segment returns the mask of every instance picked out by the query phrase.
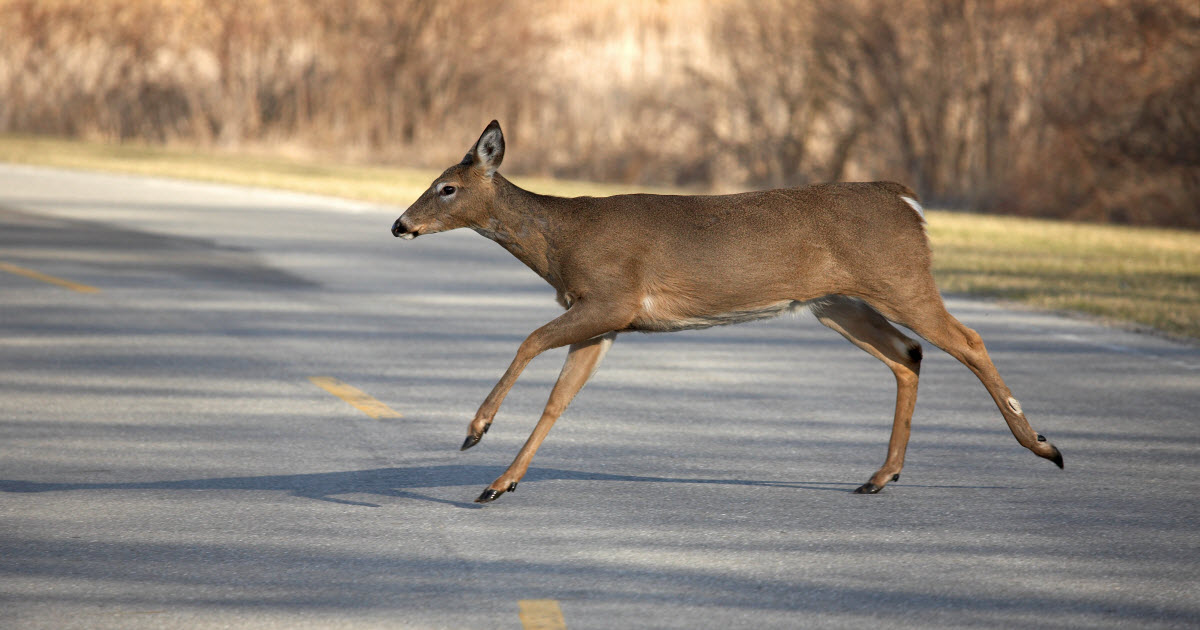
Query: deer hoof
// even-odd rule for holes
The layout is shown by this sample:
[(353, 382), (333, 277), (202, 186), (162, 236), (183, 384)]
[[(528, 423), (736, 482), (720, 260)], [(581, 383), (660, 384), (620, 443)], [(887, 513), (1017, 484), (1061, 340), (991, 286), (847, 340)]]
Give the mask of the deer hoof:
[(870, 482), (868, 482), (854, 490), (854, 494), (875, 494), (881, 491), (883, 487)]
[(477, 503), (485, 503), (493, 501), (500, 496), (504, 492), (488, 488), (474, 501)]
[(468, 435), (461, 446), (460, 450), (466, 450), (476, 445), (481, 440), (482, 436)]
[(1051, 445), (1052, 451), (1049, 455), (1043, 457), (1050, 460), (1056, 464), (1060, 469), (1064, 469), (1064, 461), (1061, 452), (1057, 448)]

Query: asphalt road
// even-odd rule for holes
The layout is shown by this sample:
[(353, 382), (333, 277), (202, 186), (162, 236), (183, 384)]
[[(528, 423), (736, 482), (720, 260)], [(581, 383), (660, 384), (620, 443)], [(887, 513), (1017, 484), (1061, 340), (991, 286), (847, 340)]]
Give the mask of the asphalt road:
[[(0, 317), (0, 628), (36, 628), (571, 628), (1195, 628), (1200, 621), (1200, 349), (1069, 318), (950, 298), (949, 309), (980, 333), (1035, 427), (1063, 449), (1065, 472), (1017, 446), (978, 380), (950, 357), (928, 346), (904, 478), (875, 496), (852, 495), (884, 458), (895, 387), (887, 369), (805, 315), (705, 331), (620, 337), (598, 373), (555, 427), (519, 490), (483, 507), (471, 501), (507, 465), (533, 427), (565, 351), (538, 358), (519, 381), (481, 445), (459, 453), (467, 423), (525, 335), (558, 312), (551, 290), (499, 247), (468, 231), (400, 241), (387, 232), (399, 209), (284, 193), (0, 165)], [(402, 416), (374, 418), (314, 384), (317, 375), (348, 383)]]

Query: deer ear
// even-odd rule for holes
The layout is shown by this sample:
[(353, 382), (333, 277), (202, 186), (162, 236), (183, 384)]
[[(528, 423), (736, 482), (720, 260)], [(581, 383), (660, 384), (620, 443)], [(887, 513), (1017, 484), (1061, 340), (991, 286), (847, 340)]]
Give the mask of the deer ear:
[(493, 120), (485, 130), (477, 142), (464, 158), (463, 163), (472, 165), (477, 169), (483, 171), (486, 176), (490, 178), (496, 171), (502, 162), (505, 150), (505, 141), (498, 121)]

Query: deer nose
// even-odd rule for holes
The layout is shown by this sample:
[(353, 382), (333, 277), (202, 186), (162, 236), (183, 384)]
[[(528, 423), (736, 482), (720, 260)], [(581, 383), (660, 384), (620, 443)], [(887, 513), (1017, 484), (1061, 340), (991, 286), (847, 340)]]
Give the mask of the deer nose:
[(399, 237), (408, 231), (402, 224), (402, 217), (396, 219), (392, 226), (391, 231), (394, 237)]

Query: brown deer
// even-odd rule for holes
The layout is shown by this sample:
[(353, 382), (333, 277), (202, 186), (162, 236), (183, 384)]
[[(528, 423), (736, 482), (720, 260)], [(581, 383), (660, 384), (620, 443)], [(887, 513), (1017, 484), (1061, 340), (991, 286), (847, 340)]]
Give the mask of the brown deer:
[(838, 183), (719, 196), (627, 195), (569, 198), (540, 195), (519, 188), (497, 172), (506, 151), (500, 124), (493, 120), (461, 162), (447, 169), (392, 225), (392, 235), (407, 239), (466, 226), (501, 245), (555, 288), (564, 313), (531, 333), (520, 345), (514, 359), (470, 422), (462, 450), (475, 446), (489, 428), (505, 396), (529, 362), (545, 350), (571, 346), (538, 424), (511, 465), (475, 501), (488, 502), (516, 488), (553, 424), (590, 377), (619, 332), (666, 332), (750, 321), (808, 307), (821, 322), (884, 363), (895, 373), (898, 394), (886, 461), (855, 493), (875, 493), (899, 478), (910, 433), (922, 353), (920, 345), (889, 322), (901, 324), (964, 363), (983, 382), (1019, 444), (1063, 467), (1061, 452), (1033, 430), (990, 359), (980, 336), (947, 313), (931, 273), (931, 256), (922, 209), (911, 189), (892, 182)]

